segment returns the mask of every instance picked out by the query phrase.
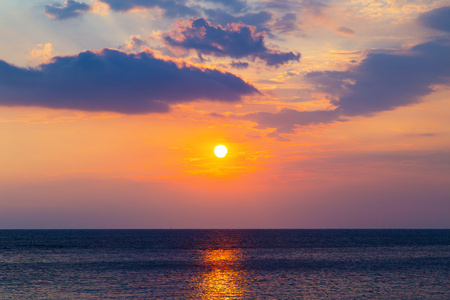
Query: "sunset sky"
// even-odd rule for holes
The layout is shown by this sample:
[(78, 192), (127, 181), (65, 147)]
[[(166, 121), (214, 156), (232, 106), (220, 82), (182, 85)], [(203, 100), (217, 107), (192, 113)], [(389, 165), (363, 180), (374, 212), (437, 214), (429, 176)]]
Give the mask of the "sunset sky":
[[(261, 1), (229, 0), (85, 0), (79, 1), (13, 0), (0, 2), (0, 228), (450, 228), (450, 1), (408, 0), (324, 0), (320, 1), (270, 0)], [(227, 157), (217, 158), (213, 148), (220, 143), (228, 148)]]

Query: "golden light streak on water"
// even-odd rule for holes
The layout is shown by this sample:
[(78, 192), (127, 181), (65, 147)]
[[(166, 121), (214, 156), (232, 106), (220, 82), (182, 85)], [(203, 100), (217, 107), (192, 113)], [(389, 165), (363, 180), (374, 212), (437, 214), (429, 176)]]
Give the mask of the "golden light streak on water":
[(205, 272), (199, 275), (196, 280), (197, 284), (198, 293), (197, 295), (198, 299), (242, 299), (250, 292), (246, 290), (244, 282), (246, 275), (240, 266), (242, 262), (242, 255), (241, 250), (235, 249), (229, 249), (225, 250), (203, 250), (203, 261), (201, 262), (205, 268)]

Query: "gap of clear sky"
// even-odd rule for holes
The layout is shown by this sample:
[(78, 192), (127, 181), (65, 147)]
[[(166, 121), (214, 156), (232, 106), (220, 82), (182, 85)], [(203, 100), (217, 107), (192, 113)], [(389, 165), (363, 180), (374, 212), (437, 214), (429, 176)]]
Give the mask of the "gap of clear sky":
[[(16, 0), (0, 1), (0, 228), (450, 228), (450, 1), (438, 0), (342, 0), (267, 0), (263, 1), (227, 0), (86, 0), (80, 1)], [(214, 147), (219, 144), (228, 147), (227, 157), (219, 158), (214, 155)]]

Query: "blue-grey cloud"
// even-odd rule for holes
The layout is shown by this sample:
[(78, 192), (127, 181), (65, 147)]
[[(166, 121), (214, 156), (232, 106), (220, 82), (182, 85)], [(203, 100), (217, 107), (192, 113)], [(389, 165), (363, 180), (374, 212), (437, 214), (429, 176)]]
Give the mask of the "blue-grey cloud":
[[(288, 11), (289, 13), (296, 12), (300, 12), (303, 14), (307, 14), (317, 16), (323, 15), (325, 10), (330, 7), (328, 5), (318, 0), (268, 0), (261, 3), (260, 2), (260, 6), (265, 9), (281, 11)], [(328, 1), (322, 1), (325, 2), (330, 2)]]
[(165, 16), (170, 17), (174, 17), (195, 16), (200, 15), (198, 11), (195, 7), (187, 6), (186, 4), (187, 0), (125, 0), (99, 0), (102, 2), (107, 4), (112, 10), (117, 11), (125, 12), (137, 8), (153, 8), (157, 7), (165, 11)]
[(390, 54), (376, 53), (370, 54), (357, 66), (343, 72), (329, 71), (308, 73), (306, 77), (323, 91), (338, 94), (340, 98), (331, 102), (338, 107), (342, 114), (347, 116), (368, 115), (397, 108), (419, 102), (422, 97), (432, 92), (432, 85), (444, 83), (448, 81), (450, 74), (450, 41), (434, 41), (414, 46), (408, 54)]
[(53, 19), (62, 20), (77, 17), (90, 10), (91, 7), (88, 4), (71, 0), (67, 0), (64, 6), (56, 4), (52, 5), (45, 5), (45, 15)]
[(305, 0), (301, 2), (301, 9), (304, 13), (309, 14), (315, 16), (320, 16), (324, 14), (324, 10), (329, 7), (329, 6), (316, 0)]
[(427, 12), (422, 14), (419, 18), (419, 23), (420, 23), (425, 26), (430, 28), (447, 32), (450, 32), (450, 6), (447, 6), (439, 8)]
[(258, 33), (263, 31), (270, 32), (270, 27), (267, 23), (272, 20), (272, 14), (264, 10), (256, 13), (248, 13), (241, 15), (232, 15), (221, 9), (205, 9), (204, 12), (206, 14), (208, 21), (212, 24), (216, 25), (220, 25), (224, 27), (229, 24), (242, 22), (244, 24), (256, 27)]
[(237, 61), (233, 61), (230, 63), (231, 67), (239, 69), (244, 69), (248, 68), (249, 64), (246, 62)]
[(261, 5), (265, 8), (267, 8), (273, 10), (273, 9), (280, 10), (287, 10), (292, 11), (300, 4), (299, 1), (283, 0), (270, 0), (268, 1), (262, 2)]
[(350, 28), (344, 26), (339, 28), (336, 31), (341, 34), (350, 36), (354, 36), (355, 34), (355, 32)]
[(335, 110), (309, 111), (301, 111), (285, 108), (278, 113), (260, 112), (247, 114), (244, 118), (259, 124), (256, 128), (264, 129), (269, 128), (277, 128), (277, 133), (293, 133), (295, 128), (298, 126), (305, 126), (313, 124), (326, 123), (335, 121), (339, 119), (339, 112)]
[(238, 0), (206, 0), (207, 2), (218, 3), (224, 6), (225, 7), (232, 9), (232, 11), (237, 13), (242, 11), (246, 9), (247, 8), (247, 4), (246, 1)]
[(283, 17), (279, 18), (277, 18), (272, 27), (274, 29), (281, 32), (289, 32), (300, 29), (299, 28), (299, 22), (297, 21), (297, 17), (295, 13), (286, 13)]
[[(305, 78), (315, 85), (317, 90), (327, 93), (329, 98), (336, 108), (329, 111), (299, 111), (288, 109), (284, 109), (277, 113), (271, 113), (263, 112), (247, 114), (243, 118), (257, 122), (259, 128), (276, 128), (271, 136), (278, 137), (280, 133), (292, 133), (296, 127), (328, 122), (342, 121), (351, 116), (370, 116), (380, 112), (391, 110), (420, 102), (422, 98), (433, 91), (432, 86), (438, 84), (448, 84), (450, 80), (450, 39), (441, 38), (425, 43), (420, 44), (410, 49), (409, 53), (403, 54), (394, 54), (380, 50), (376, 53), (370, 53), (360, 64), (351, 67), (346, 71), (331, 71), (311, 72), (306, 74)], [(442, 7), (423, 14), (419, 17), (419, 22), (425, 26), (444, 31), (450, 31), (450, 7)], [(317, 7), (319, 14), (321, 6)]]
[(324, 159), (326, 162), (332, 164), (345, 164), (350, 162), (362, 164), (373, 163), (381, 163), (403, 165), (409, 167), (413, 166), (417, 171), (417, 167), (422, 167), (427, 168), (439, 166), (444, 171), (450, 171), (450, 151), (445, 151), (403, 150), (399, 150), (397, 151), (385, 151), (351, 152), (347, 154), (342, 154), (336, 157), (331, 156)]
[(136, 52), (140, 52), (141, 51), (145, 48), (149, 46), (146, 40), (141, 39), (140, 35), (132, 35), (131, 37), (130, 35), (130, 40), (124, 44), (119, 46), (118, 48), (121, 50)]
[(233, 74), (209, 69), (203, 69), (187, 66), (180, 66), (172, 62), (155, 58), (152, 54), (145, 52), (130, 54), (115, 50), (105, 49), (99, 52), (86, 51), (73, 56), (55, 57), (50, 63), (41, 65), (36, 69), (19, 68), (0, 60), (0, 105), (11, 106), (35, 106), (93, 111), (111, 111), (128, 114), (158, 112), (168, 112), (172, 104), (200, 100), (211, 100), (229, 102), (240, 101), (242, 96), (258, 92), (255, 88)]
[(391, 110), (420, 102), (422, 98), (433, 91), (432, 86), (438, 84), (445, 84), (450, 82), (450, 40), (440, 40), (420, 44), (412, 48), (409, 53), (403, 54), (371, 53), (358, 65), (350, 68), (346, 71), (333, 71), (311, 72), (305, 75), (306, 79), (315, 85), (317, 89), (328, 94), (336, 109), (329, 111), (313, 111), (307, 112), (285, 109), (277, 113), (257, 113), (247, 114), (244, 118), (257, 122), (259, 128), (275, 128), (277, 133), (291, 133), (295, 127), (313, 124), (334, 122), (352, 116), (370, 116), (380, 112)]
[(214, 55), (221, 57), (226, 56), (239, 59), (240, 58), (249, 57), (253, 59), (258, 58), (266, 62), (267, 65), (276, 66), (292, 61), (299, 61), (300, 57), (300, 53), (286, 52), (266, 48), (263, 33), (255, 33), (250, 26), (241, 23), (237, 24), (231, 24), (224, 28), (220, 26), (214, 26), (202, 18), (191, 20), (187, 26), (180, 28), (178, 32), (170, 34), (166, 34), (164, 38), (168, 45), (190, 49), (194, 49), (200, 54)]

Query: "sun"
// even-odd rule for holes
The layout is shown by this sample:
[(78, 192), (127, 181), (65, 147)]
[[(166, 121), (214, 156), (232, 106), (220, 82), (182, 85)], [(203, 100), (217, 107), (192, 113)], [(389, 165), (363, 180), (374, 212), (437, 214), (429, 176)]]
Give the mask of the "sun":
[(214, 152), (217, 157), (221, 158), (226, 156), (227, 152), (227, 148), (223, 145), (219, 145), (215, 147)]

